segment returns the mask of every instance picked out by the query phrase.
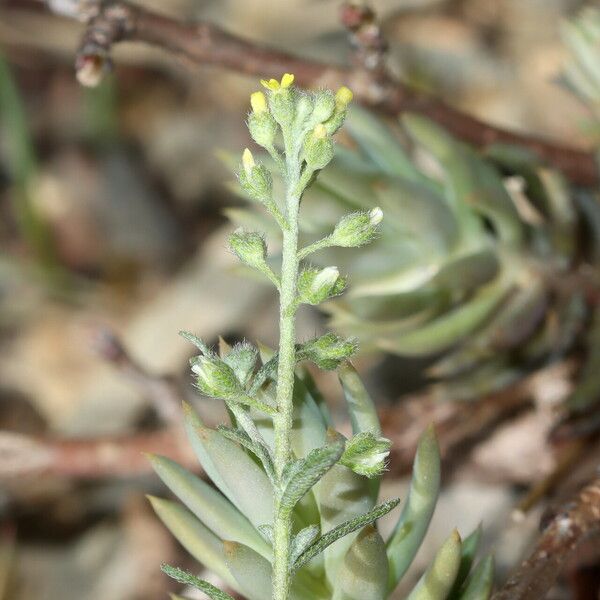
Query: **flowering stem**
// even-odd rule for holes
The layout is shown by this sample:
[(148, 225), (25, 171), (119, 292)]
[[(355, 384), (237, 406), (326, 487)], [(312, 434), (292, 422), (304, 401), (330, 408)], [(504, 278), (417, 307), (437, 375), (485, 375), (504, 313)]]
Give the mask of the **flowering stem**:
[[(277, 377), (277, 391), (276, 395), (278, 412), (274, 418), (275, 442), (275, 469), (279, 478), (290, 457), (290, 434), (292, 427), (294, 381), (296, 358), (295, 344), (296, 340), (295, 322), (297, 306), (297, 287), (299, 260), (297, 255), (298, 245), (298, 215), (300, 195), (296, 192), (300, 178), (300, 161), (298, 157), (298, 151), (286, 143), (288, 191), (286, 201), (288, 228), (283, 230), (283, 241), (280, 298), (280, 326), (279, 359)], [(288, 511), (283, 511), (276, 501), (273, 529), (273, 549), (274, 553), (273, 574), (273, 600), (287, 600), (290, 584), (289, 567), (289, 557), (291, 533), (291, 516)]]

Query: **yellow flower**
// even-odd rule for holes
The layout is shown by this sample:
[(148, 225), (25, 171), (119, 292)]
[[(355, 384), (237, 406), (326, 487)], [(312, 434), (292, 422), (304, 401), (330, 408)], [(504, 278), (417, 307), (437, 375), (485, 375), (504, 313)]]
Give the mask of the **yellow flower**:
[(250, 101), (252, 108), (255, 113), (259, 113), (267, 111), (267, 105), (265, 95), (260, 91), (253, 93), (250, 97)]
[(351, 90), (345, 86), (341, 86), (336, 93), (335, 97), (336, 101), (336, 104), (342, 108), (344, 108), (351, 102), (353, 98), (353, 94)]
[(281, 83), (275, 79), (265, 80), (261, 80), (261, 84), (266, 88), (272, 91), (277, 91), (281, 89), (287, 89), (293, 84), (294, 80), (294, 75), (287, 73), (282, 76)]
[(243, 167), (248, 177), (250, 177), (251, 171), (255, 167), (255, 163), (254, 158), (251, 151), (247, 148), (243, 151), (242, 160)]
[(327, 137), (327, 132), (326, 127), (322, 124), (317, 124), (313, 130), (313, 134), (316, 139), (322, 139), (326, 137)]

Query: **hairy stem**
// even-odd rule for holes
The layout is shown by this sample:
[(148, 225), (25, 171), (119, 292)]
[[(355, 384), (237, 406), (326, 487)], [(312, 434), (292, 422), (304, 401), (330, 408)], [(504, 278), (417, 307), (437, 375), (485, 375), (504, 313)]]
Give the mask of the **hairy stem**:
[[(280, 299), (280, 326), (279, 359), (277, 379), (277, 402), (278, 412), (274, 419), (275, 441), (275, 468), (279, 478), (290, 457), (290, 433), (292, 428), (294, 377), (296, 359), (295, 352), (296, 333), (295, 328), (297, 285), (299, 262), (297, 253), (298, 247), (298, 219), (299, 195), (295, 192), (300, 176), (300, 162), (298, 158), (298, 151), (294, 152), (290, 143), (286, 143), (287, 157), (287, 186), (288, 191), (286, 200), (288, 228), (283, 230), (283, 242)], [(274, 549), (273, 580), (273, 600), (287, 600), (291, 580), (288, 571), (291, 531), (291, 516), (287, 511), (282, 511), (276, 502), (275, 510), (273, 543)]]

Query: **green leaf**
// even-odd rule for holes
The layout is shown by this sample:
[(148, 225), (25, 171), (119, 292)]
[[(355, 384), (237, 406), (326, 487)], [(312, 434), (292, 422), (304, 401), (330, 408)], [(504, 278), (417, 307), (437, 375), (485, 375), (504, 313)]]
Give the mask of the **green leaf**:
[[(371, 481), (340, 464), (336, 464), (322, 479), (315, 488), (315, 495), (319, 503), (321, 531), (329, 531), (348, 521), (361, 516), (373, 509), (375, 502), (372, 492)], [(327, 578), (331, 586), (335, 581), (337, 572), (349, 547), (353, 541), (355, 534), (350, 534), (337, 541), (325, 550), (324, 556)]]
[(265, 445), (251, 440), (247, 433), (239, 429), (233, 429), (227, 426), (219, 425), (217, 431), (226, 438), (242, 446), (254, 454), (260, 461), (267, 475), (273, 484), (276, 481), (274, 467), (268, 450)]
[(255, 526), (273, 522), (273, 497), (271, 484), (266, 474), (254, 460), (240, 446), (224, 437), (216, 431), (206, 427), (188, 408), (185, 420), (186, 431), (196, 454), (207, 474), (221, 491), (251, 522)]
[(347, 122), (347, 127), (363, 152), (386, 174), (404, 176), (410, 179), (415, 176), (416, 171), (399, 142), (396, 136), (392, 134), (389, 127), (380, 119), (375, 117), (372, 112), (353, 105), (349, 112), (349, 118)]
[(387, 551), (390, 567), (389, 591), (393, 590), (409, 567), (421, 544), (429, 525), (436, 503), (440, 485), (440, 458), (439, 449), (433, 427), (429, 427), (422, 435), (418, 445), (414, 462), (412, 479), (409, 494), (393, 533), (387, 543)]
[(459, 569), (461, 557), (461, 539), (456, 529), (444, 543), (437, 553), (433, 561), (409, 595), (406, 600), (445, 600), (447, 597), (452, 587)]
[(459, 600), (488, 600), (491, 595), (494, 577), (494, 564), (492, 556), (487, 556), (479, 562), (477, 566), (465, 582), (459, 596)]
[(462, 543), (460, 567), (453, 587), (448, 597), (448, 600), (459, 600), (460, 596), (460, 591), (469, 574), (477, 553), (482, 533), (482, 528), (480, 524)]
[(225, 497), (211, 486), (173, 461), (165, 457), (156, 455), (148, 455), (151, 463), (156, 473), (169, 489), (217, 536), (221, 539), (233, 540), (249, 546), (269, 560), (273, 552), (268, 544), (264, 541), (246, 517), (239, 512)]
[(272, 572), (271, 566), (268, 561), (246, 546), (238, 543), (225, 541), (223, 545), (226, 563), (243, 594), (250, 600), (271, 600), (272, 596), (272, 586), (271, 582)]
[(173, 535), (192, 556), (206, 567), (224, 580), (228, 585), (239, 591), (239, 587), (226, 565), (222, 541), (190, 512), (178, 503), (154, 497), (148, 496), (154, 510), (161, 520)]
[(185, 585), (189, 585), (203, 592), (212, 600), (234, 600), (230, 595), (220, 590), (208, 582), (200, 579), (192, 574), (179, 568), (165, 564), (161, 565), (161, 570), (170, 577)]
[(457, 308), (414, 330), (400, 333), (393, 339), (382, 340), (380, 344), (381, 348), (399, 354), (411, 356), (421, 356), (439, 352), (460, 341), (469, 335), (487, 319), (500, 304), (507, 294), (510, 288), (510, 282), (500, 278), (491, 283), (480, 291), (472, 300), (461, 305)]
[(376, 435), (381, 434), (381, 427), (376, 408), (360, 377), (355, 369), (350, 362), (346, 362), (339, 367), (338, 374), (343, 389), (347, 407), (352, 426), (353, 435), (365, 432), (370, 432)]
[(282, 477), (283, 481), (283, 490), (280, 497), (279, 506), (283, 514), (289, 514), (294, 508), (297, 503), (338, 461), (343, 454), (345, 446), (343, 438), (339, 435), (323, 447), (312, 450), (305, 458), (289, 463), (284, 470)]
[(329, 546), (339, 539), (349, 534), (358, 530), (382, 517), (395, 508), (399, 503), (400, 499), (395, 499), (379, 505), (371, 511), (358, 517), (345, 522), (320, 537), (301, 554), (293, 565), (293, 571), (296, 571), (313, 558), (322, 552)]
[(317, 525), (309, 525), (301, 530), (293, 537), (290, 552), (290, 563), (293, 564), (297, 559), (315, 540), (321, 531)]
[(388, 565), (384, 541), (374, 526), (367, 526), (359, 534), (348, 551), (341, 566), (332, 596), (333, 600), (385, 600), (387, 596)]

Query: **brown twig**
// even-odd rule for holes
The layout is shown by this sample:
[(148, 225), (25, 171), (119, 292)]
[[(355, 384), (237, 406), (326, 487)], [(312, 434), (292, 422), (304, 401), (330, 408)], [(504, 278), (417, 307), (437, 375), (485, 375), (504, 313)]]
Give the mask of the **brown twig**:
[(199, 471), (198, 462), (194, 457), (184, 434), (177, 428), (166, 428), (157, 431), (120, 437), (108, 437), (72, 440), (36, 438), (9, 432), (0, 432), (0, 481), (33, 476), (58, 476), (79, 479), (92, 479), (110, 477), (134, 477), (152, 472), (152, 468), (144, 453), (153, 453), (165, 455), (194, 471)]
[(72, 4), (80, 8), (68, 16), (80, 18), (86, 22), (86, 28), (76, 61), (78, 76), (84, 83), (93, 84), (98, 82), (107, 66), (112, 46), (122, 41), (143, 42), (164, 49), (193, 63), (217, 66), (254, 76), (276, 77), (285, 72), (293, 72), (301, 85), (335, 87), (343, 84), (351, 87), (360, 102), (395, 116), (402, 112), (418, 112), (435, 120), (460, 139), (483, 148), (495, 143), (517, 144), (528, 149), (549, 165), (560, 170), (576, 184), (592, 186), (599, 182), (599, 173), (593, 155), (587, 152), (498, 128), (467, 115), (431, 96), (411, 89), (387, 75), (375, 78), (368, 68), (349, 68), (302, 58), (246, 40), (228, 33), (214, 25), (204, 22), (185, 24), (120, 0), (101, 1), (88, 0)]
[(492, 600), (538, 600), (544, 597), (556, 581), (568, 560), (576, 551), (580, 544), (590, 536), (600, 533), (600, 479), (597, 479), (582, 490), (575, 499), (565, 504), (562, 509), (545, 528), (532, 553), (520, 566), (499, 591), (493, 595)]

